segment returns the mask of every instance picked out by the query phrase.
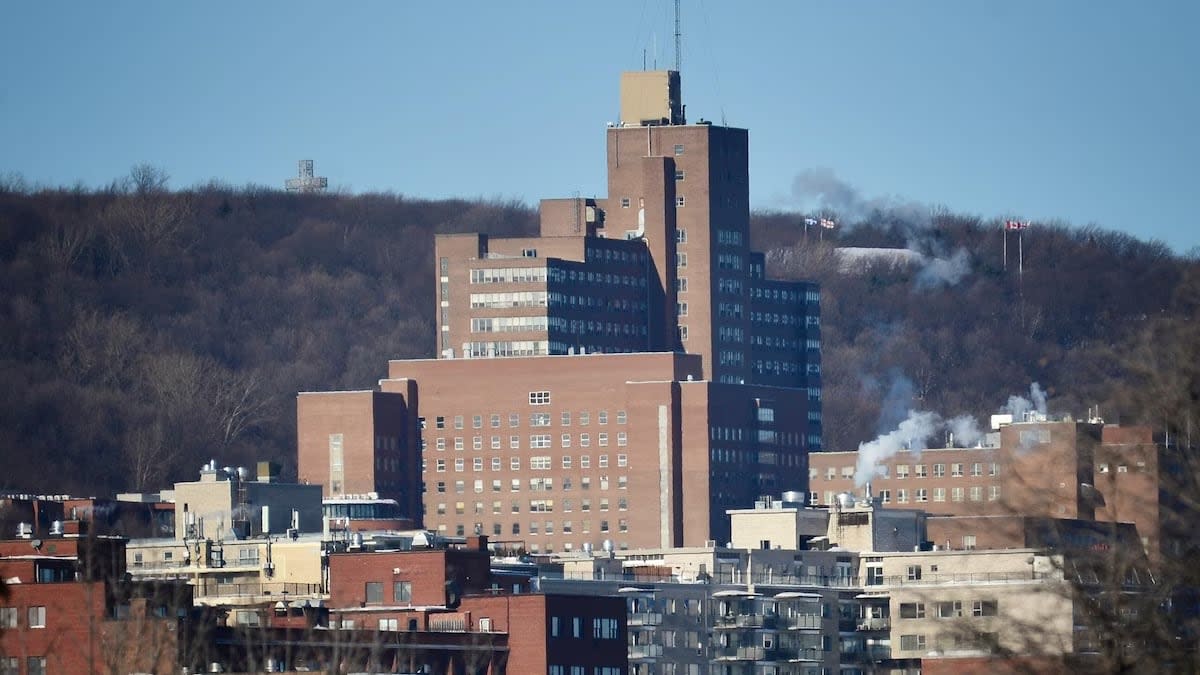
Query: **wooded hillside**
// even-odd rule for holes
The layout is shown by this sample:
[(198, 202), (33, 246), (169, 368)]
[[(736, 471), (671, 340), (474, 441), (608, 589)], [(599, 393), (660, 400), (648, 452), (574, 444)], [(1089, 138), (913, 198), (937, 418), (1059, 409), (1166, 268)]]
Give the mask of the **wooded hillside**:
[[(536, 213), (520, 203), (422, 200), (393, 194), (303, 195), (256, 187), (205, 186), (170, 192), (161, 172), (142, 166), (104, 190), (27, 190), (11, 181), (0, 183), (0, 490), (107, 495), (192, 478), (210, 456), (227, 465), (275, 458), (294, 471), (296, 391), (371, 387), (385, 373), (388, 358), (432, 357), (433, 235), (439, 232), (532, 233)], [(767, 251), (771, 275), (819, 280), (823, 285), (825, 412), (828, 449), (852, 449), (894, 421), (892, 409), (912, 405), (946, 414), (988, 415), (1035, 380), (1049, 390), (1052, 409), (1080, 413), (1095, 404), (1108, 419), (1200, 430), (1200, 333), (1200, 275), (1196, 259), (1176, 257), (1165, 247), (1112, 232), (1035, 224), (1024, 236), (1024, 275), (1002, 269), (999, 225), (944, 213), (917, 225), (882, 214), (818, 240), (804, 237), (799, 214), (769, 213), (753, 216), (753, 247)], [(905, 267), (878, 261), (846, 270), (835, 246), (912, 247), (926, 255), (924, 263)]]

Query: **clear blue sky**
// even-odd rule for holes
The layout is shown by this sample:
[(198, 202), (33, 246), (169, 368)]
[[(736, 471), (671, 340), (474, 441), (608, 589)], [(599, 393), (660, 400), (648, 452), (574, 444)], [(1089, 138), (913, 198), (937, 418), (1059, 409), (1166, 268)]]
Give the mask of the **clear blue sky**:
[[(476, 196), (535, 201), (540, 197), (604, 194), (604, 124), (617, 117), (619, 71), (642, 68), (643, 49), (651, 66), (671, 63), (671, 3), (661, 0), (462, 2), (22, 2), (6, 7), (0, 26), (0, 173), (18, 172), (34, 183), (103, 185), (144, 161), (163, 167), (177, 188), (211, 180), (281, 186), (300, 158), (310, 158), (335, 187), (351, 191), (388, 190), (419, 197)], [(684, 0), (684, 97), (690, 120), (702, 117), (751, 129), (752, 208), (789, 209), (814, 205), (796, 190), (796, 177), (813, 170), (851, 185), (861, 197), (909, 200), (978, 215), (1090, 223), (1164, 241), (1181, 253), (1200, 245), (1195, 213), (1200, 154), (1200, 2), (1119, 2), (1115, 0), (768, 2)]]

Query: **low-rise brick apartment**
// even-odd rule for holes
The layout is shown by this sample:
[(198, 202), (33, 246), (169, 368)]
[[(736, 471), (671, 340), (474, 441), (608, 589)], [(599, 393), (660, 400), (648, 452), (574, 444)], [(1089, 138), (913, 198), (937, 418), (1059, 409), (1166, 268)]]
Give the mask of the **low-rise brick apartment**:
[[(1178, 548), (1176, 541), (1160, 541), (1164, 514), (1160, 504), (1160, 448), (1148, 427), (1124, 427), (1099, 421), (1053, 420), (1035, 414), (1027, 421), (1005, 422), (987, 437), (991, 440), (970, 448), (952, 447), (900, 452), (886, 459), (870, 478), (871, 489), (882, 504), (902, 508), (917, 508), (936, 516), (1025, 516), (1135, 523), (1147, 552), (1153, 556)], [(858, 452), (826, 452), (811, 454), (809, 505), (829, 505), (843, 492), (858, 493), (864, 489), (861, 476), (856, 482)], [(964, 532), (948, 544), (955, 549), (977, 547), (976, 533)]]
[(59, 536), (39, 538), (25, 538), (0, 541), (0, 672), (16, 675), (42, 675), (57, 673), (176, 672), (189, 663), (184, 659), (192, 602), (191, 589), (185, 583), (139, 583), (125, 580), (124, 538), (105, 536)]

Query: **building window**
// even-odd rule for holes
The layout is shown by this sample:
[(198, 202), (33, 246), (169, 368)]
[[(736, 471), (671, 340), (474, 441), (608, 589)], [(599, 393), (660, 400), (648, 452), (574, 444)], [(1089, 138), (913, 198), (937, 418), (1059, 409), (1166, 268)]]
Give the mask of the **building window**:
[(365, 602), (368, 604), (382, 604), (383, 600), (383, 582), (365, 582)]
[(937, 603), (936, 607), (937, 611), (937, 618), (958, 618), (962, 616), (962, 605), (961, 601), (942, 601)]
[(491, 428), (500, 428), (501, 424), (501, 416), (494, 413), (490, 415), (490, 424)]
[(18, 610), (14, 607), (0, 607), (0, 628), (17, 628), (17, 622)]
[(680, 325), (678, 327), (677, 325), (679, 338), (681, 342), (688, 340), (688, 326)]
[(545, 449), (551, 447), (551, 438), (549, 434), (535, 434), (530, 436), (530, 449)]
[(36, 657), (27, 657), (27, 675), (46, 675), (47, 671), (47, 658), (43, 656)]
[(551, 402), (550, 392), (548, 391), (529, 392), (529, 405), (549, 405)]
[(631, 201), (629, 197), (621, 197), (620, 202), (621, 208), (629, 208), (631, 204)]
[(687, 243), (687, 233), (686, 229), (677, 229), (676, 235), (676, 239), (677, 243)]
[(676, 197), (676, 207), (685, 207), (685, 196), (680, 195)]
[(906, 575), (907, 581), (919, 581), (922, 577), (922, 569), (920, 565), (907, 565)]
[(901, 650), (906, 651), (918, 651), (926, 649), (926, 636), (922, 634), (918, 635), (901, 635), (900, 646)]
[(394, 601), (397, 603), (411, 603), (412, 599), (412, 581), (397, 581), (393, 583)]
[(924, 603), (916, 602), (914, 603), (901, 603), (899, 606), (900, 618), (905, 619), (920, 619), (925, 618), (925, 607)]
[(571, 413), (568, 411), (563, 411), (561, 414), (561, 418), (560, 422), (561, 426), (571, 426)]
[(953, 463), (951, 466), (951, 477), (963, 477), (963, 465), (960, 463)]
[(937, 478), (941, 478), (945, 476), (945, 465), (941, 463), (937, 463), (933, 465), (933, 477)]
[(680, 156), (684, 154), (684, 144), (674, 144), (674, 152), (675, 156)]
[(684, 302), (677, 302), (677, 315), (682, 317), (688, 315), (688, 303)]
[(975, 600), (973, 604), (972, 616), (977, 617), (997, 616), (998, 612), (998, 602), (995, 600)]
[(928, 501), (927, 490), (926, 488), (917, 488), (915, 491), (915, 501), (919, 503)]
[(616, 414), (616, 423), (619, 425), (623, 425), (627, 423), (627, 416), (626, 411), (622, 410), (618, 410)]
[(677, 267), (682, 268), (687, 268), (687, 253), (680, 252), (676, 254), (676, 261)]

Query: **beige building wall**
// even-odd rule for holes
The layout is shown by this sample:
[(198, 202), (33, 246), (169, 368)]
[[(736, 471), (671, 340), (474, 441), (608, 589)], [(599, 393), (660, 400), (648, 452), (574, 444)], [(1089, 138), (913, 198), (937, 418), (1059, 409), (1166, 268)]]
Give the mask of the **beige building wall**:
[[(762, 548), (763, 542), (769, 542), (768, 548), (799, 549), (801, 542), (801, 523), (798, 509), (785, 508), (783, 509), (755, 509), (733, 510), (729, 512), (732, 533), (731, 540), (733, 548)], [(819, 533), (826, 531), (823, 522)]]
[[(918, 658), (927, 656), (976, 655), (989, 653), (993, 646), (1019, 653), (1060, 654), (1074, 651), (1073, 603), (1061, 573), (1062, 561), (1027, 548), (1008, 551), (943, 551), (863, 555), (860, 579), (866, 597), (887, 598), (890, 615), (890, 642), (893, 658)], [(881, 569), (879, 577), (871, 569)]]

